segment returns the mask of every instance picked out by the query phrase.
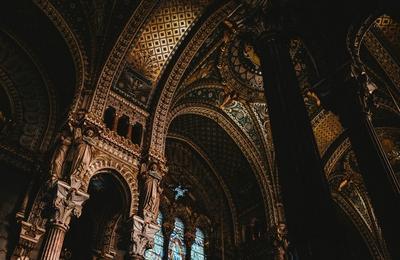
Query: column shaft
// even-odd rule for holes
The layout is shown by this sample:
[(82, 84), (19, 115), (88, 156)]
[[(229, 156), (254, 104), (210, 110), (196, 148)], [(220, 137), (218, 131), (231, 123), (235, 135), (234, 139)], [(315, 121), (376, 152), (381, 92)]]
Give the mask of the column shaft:
[(361, 172), (376, 215), (389, 251), (393, 259), (400, 259), (400, 248), (398, 245), (398, 235), (400, 231), (400, 210), (392, 210), (400, 207), (400, 188), (394, 172), (386, 155), (383, 150), (371, 121), (365, 110), (362, 98), (357, 90), (361, 88), (358, 81), (353, 79), (343, 83), (345, 90), (340, 92), (343, 98), (337, 101), (336, 108), (340, 118), (343, 127), (347, 128), (347, 132)]
[(60, 257), (66, 231), (66, 229), (65, 228), (58, 225), (52, 225), (44, 242), (44, 246), (40, 260), (58, 260)]
[(336, 217), (336, 212), (323, 169), (308, 115), (292, 64), (287, 40), (277, 33), (263, 35), (256, 43), (256, 50), (261, 60), (264, 86), (270, 120), (279, 180), (281, 186), (282, 196), (284, 203), (290, 241), (296, 248), (301, 259), (344, 259), (342, 253), (344, 251), (338, 231), (339, 226)]

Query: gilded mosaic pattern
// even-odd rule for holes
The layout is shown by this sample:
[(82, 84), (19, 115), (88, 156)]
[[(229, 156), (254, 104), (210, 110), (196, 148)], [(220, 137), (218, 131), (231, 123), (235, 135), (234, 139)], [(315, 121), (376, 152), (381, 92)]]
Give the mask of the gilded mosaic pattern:
[(378, 63), (383, 69), (390, 79), (396, 86), (400, 86), (400, 68), (389, 53), (387, 52), (379, 41), (371, 31), (368, 31), (365, 36), (363, 42), (368, 50)]
[(197, 1), (195, 4), (191, 1), (179, 0), (163, 0), (160, 5), (145, 26), (141, 36), (132, 51), (128, 56), (128, 61), (134, 69), (145, 77), (154, 82), (159, 75), (164, 65), (177, 44), (180, 40), (186, 31), (200, 14), (203, 9), (207, 4), (208, 0)]
[(312, 122), (313, 130), (317, 144), (318, 150), (321, 156), (322, 156), (339, 135), (344, 131), (337, 117), (332, 113), (325, 110), (318, 114), (318, 115)]
[(249, 138), (258, 148), (261, 152), (262, 147), (260, 147), (261, 143), (261, 141), (254, 125), (254, 123), (246, 108), (241, 103), (237, 101), (233, 101), (230, 106), (224, 107), (223, 110), (244, 132)]
[(375, 27), (378, 28), (391, 44), (398, 51), (400, 51), (400, 24), (394, 20), (389, 16), (385, 15), (383, 15), (375, 20)]

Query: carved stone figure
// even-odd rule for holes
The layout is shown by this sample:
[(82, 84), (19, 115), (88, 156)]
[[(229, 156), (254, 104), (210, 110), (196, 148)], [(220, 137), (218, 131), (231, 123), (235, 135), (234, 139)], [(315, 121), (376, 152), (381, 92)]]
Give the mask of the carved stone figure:
[[(75, 127), (74, 132), (74, 141), (73, 141), (75, 149), (71, 167), (71, 175), (74, 176), (79, 176), (82, 174), (89, 164), (92, 158), (92, 153), (91, 146), (86, 139), (82, 132), (82, 128), (80, 127)], [(94, 132), (90, 129), (88, 129), (85, 134), (89, 137), (89, 138), (93, 136)]]
[(68, 123), (68, 129), (66, 129), (60, 134), (58, 142), (58, 146), (54, 152), (51, 163), (51, 167), (50, 173), (51, 171), (51, 177), (52, 181), (54, 181), (62, 178), (62, 174), (63, 166), (72, 142), (72, 138), (71, 134), (73, 130), (71, 123)]
[(143, 190), (144, 194), (143, 207), (143, 211), (145, 219), (149, 219), (152, 222), (156, 223), (156, 220), (158, 213), (160, 202), (160, 193), (162, 192), (162, 188), (160, 186), (160, 181), (162, 177), (159, 172), (158, 167), (156, 163), (152, 163), (147, 171), (145, 165), (142, 165)]

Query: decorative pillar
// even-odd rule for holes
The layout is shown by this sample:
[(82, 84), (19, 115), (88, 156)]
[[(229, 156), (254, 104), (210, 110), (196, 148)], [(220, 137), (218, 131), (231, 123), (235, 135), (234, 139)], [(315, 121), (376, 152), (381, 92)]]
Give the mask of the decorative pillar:
[(88, 194), (71, 187), (66, 183), (61, 181), (57, 181), (56, 186), (56, 195), (53, 204), (55, 211), (53, 217), (50, 222), (40, 259), (45, 260), (57, 260), (59, 259), (63, 244), (65, 235), (69, 228), (69, 224), (72, 216), (80, 217), (83, 203), (89, 198)]
[[(299, 253), (300, 259), (344, 259), (340, 229), (336, 216), (336, 212), (317, 148), (314, 136), (308, 115), (295, 73), (289, 51), (288, 37), (283, 35), (281, 25), (271, 20), (265, 23), (272, 29), (267, 30), (258, 27), (258, 32), (263, 31), (254, 42), (255, 48), (261, 62), (264, 87), (269, 113), (279, 181), (281, 188), (289, 234), (289, 239)], [(276, 17), (276, 22), (281, 18)]]
[(371, 121), (371, 113), (370, 109), (373, 104), (372, 95), (373, 90), (365, 73), (361, 73), (357, 78), (350, 78), (350, 70), (349, 66), (344, 66), (334, 77), (327, 80), (330, 85), (334, 85), (329, 96), (321, 98), (324, 105), (338, 115), (342, 125), (346, 130), (358, 163), (366, 187), (373, 206), (376, 217), (389, 251), (393, 259), (400, 259), (400, 248), (398, 244), (398, 235), (400, 231), (400, 212), (392, 209), (400, 208), (400, 187), (398, 181), (387, 157), (381, 145)]
[(144, 255), (146, 250), (154, 246), (154, 237), (156, 233), (161, 227), (153, 223), (149, 223), (145, 222), (142, 218), (138, 216), (134, 216), (132, 219), (131, 243), (131, 245), (129, 252), (128, 260), (144, 260)]

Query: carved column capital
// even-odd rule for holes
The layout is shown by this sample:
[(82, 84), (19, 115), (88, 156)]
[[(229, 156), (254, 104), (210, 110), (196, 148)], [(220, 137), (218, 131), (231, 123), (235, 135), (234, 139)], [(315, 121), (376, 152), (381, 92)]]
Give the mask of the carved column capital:
[(129, 253), (130, 259), (143, 259), (145, 251), (150, 248), (154, 247), (154, 238), (155, 234), (161, 227), (152, 223), (146, 223), (142, 218), (138, 216), (134, 216), (132, 219), (131, 242), (131, 247)]
[(45, 233), (45, 229), (42, 228), (34, 224), (21, 220), (20, 222), (21, 228), (18, 244), (15, 250), (14, 255), (15, 257), (19, 257), (21, 259), (29, 259), (30, 255), (30, 252), (35, 248), (43, 234)]
[(56, 184), (56, 192), (55, 197), (53, 201), (53, 206), (55, 211), (53, 216), (50, 221), (54, 225), (60, 226), (66, 230), (69, 228), (69, 224), (72, 216), (80, 217), (83, 203), (90, 197), (87, 193), (80, 191), (70, 186), (66, 183), (59, 180)]

